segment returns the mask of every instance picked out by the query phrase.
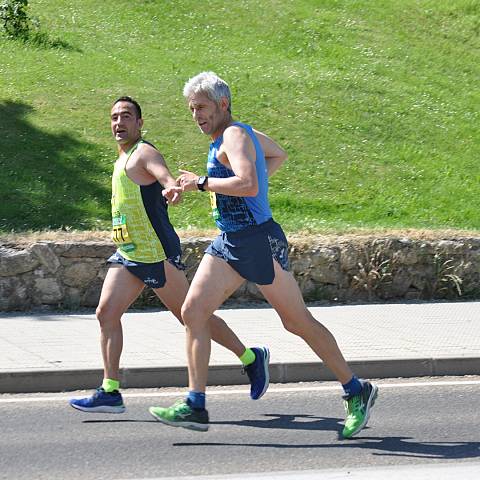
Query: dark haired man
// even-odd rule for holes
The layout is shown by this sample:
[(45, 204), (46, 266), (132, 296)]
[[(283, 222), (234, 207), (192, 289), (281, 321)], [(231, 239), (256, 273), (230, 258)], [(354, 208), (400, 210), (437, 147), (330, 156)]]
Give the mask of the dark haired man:
[[(169, 171), (162, 155), (154, 146), (142, 138), (141, 131), (143, 124), (140, 105), (130, 97), (120, 97), (113, 105), (111, 112), (111, 130), (118, 147), (119, 157), (115, 164), (112, 180), (112, 238), (118, 249), (108, 260), (111, 265), (106, 275), (96, 313), (101, 328), (101, 345), (104, 367), (104, 378), (102, 384), (91, 397), (70, 400), (70, 405), (76, 409), (88, 412), (121, 413), (126, 410), (119, 389), (119, 365), (123, 344), (121, 317), (138, 296), (146, 285), (152, 288), (163, 303), (181, 322), (181, 307), (189, 287), (181, 260), (181, 248), (179, 238), (170, 222), (167, 210), (167, 202), (162, 195), (162, 189), (175, 186), (176, 182)], [(258, 399), (265, 393), (269, 382), (268, 366), (270, 353), (267, 348), (246, 348), (220, 317), (211, 315), (209, 323), (213, 339), (233, 352), (239, 357), (251, 382), (251, 399)], [(180, 193), (170, 197), (168, 203), (175, 204), (180, 201)]]

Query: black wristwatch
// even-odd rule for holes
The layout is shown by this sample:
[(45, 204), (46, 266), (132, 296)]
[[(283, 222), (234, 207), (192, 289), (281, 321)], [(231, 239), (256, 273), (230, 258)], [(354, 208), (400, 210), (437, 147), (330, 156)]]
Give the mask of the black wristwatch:
[(205, 187), (208, 180), (208, 176), (200, 176), (197, 181), (197, 186), (198, 190), (203, 191), (205, 191)]

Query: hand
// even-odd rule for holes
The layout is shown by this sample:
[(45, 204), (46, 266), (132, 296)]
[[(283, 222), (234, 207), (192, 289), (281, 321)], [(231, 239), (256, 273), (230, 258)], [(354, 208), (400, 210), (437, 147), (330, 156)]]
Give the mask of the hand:
[(183, 191), (183, 188), (179, 186), (171, 186), (162, 190), (162, 194), (165, 199), (166, 199), (168, 204), (171, 205), (175, 205), (181, 202), (181, 195)]
[(199, 176), (192, 172), (180, 169), (181, 174), (176, 180), (177, 184), (178, 184), (182, 187), (183, 191), (190, 191), (197, 190), (197, 183)]

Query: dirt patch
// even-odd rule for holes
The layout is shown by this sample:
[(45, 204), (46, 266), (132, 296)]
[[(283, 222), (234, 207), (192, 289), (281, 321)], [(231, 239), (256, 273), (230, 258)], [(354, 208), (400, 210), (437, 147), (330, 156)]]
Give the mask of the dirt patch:
[[(343, 242), (351, 242), (355, 240), (363, 241), (367, 239), (377, 238), (407, 238), (415, 240), (453, 240), (467, 238), (480, 238), (480, 231), (458, 230), (451, 229), (437, 230), (403, 229), (355, 229), (347, 231), (305, 232), (286, 233), (289, 239), (299, 245), (311, 245), (313, 240), (316, 243), (329, 244)], [(0, 245), (25, 246), (39, 241), (74, 242), (99, 241), (110, 241), (110, 231), (80, 231), (46, 230), (44, 231), (33, 231), (29, 232), (0, 234)], [(212, 238), (219, 233), (214, 229), (190, 229), (188, 230), (178, 230), (178, 234), (182, 239), (195, 238)]]

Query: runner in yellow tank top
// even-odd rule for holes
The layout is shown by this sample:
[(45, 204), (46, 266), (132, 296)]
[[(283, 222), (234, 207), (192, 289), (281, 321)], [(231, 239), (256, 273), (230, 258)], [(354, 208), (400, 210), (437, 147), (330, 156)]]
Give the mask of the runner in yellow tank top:
[[(147, 186), (139, 185), (129, 178), (126, 171), (130, 158), (147, 145), (154, 147), (141, 139), (130, 150), (121, 155), (115, 164), (112, 179), (112, 239), (118, 248), (118, 252), (125, 258), (129, 260), (146, 263), (153, 263), (162, 261), (167, 258), (166, 250), (171, 256), (180, 254), (180, 245), (176, 234), (168, 219), (168, 215), (166, 211), (166, 203), (161, 194), (161, 186), (157, 181)], [(149, 189), (154, 190), (152, 195), (145, 194)], [(154, 228), (158, 224), (163, 235)], [(161, 243), (164, 237), (167, 242), (165, 246)]]
[[(145, 285), (152, 287), (162, 302), (182, 324), (181, 309), (189, 287), (180, 259), (181, 254), (180, 241), (168, 218), (167, 203), (162, 194), (162, 189), (176, 185), (160, 152), (152, 145), (141, 138), (141, 130), (143, 123), (141, 109), (137, 102), (129, 97), (121, 97), (114, 104), (111, 111), (111, 129), (118, 146), (119, 157), (115, 165), (112, 181), (112, 237), (118, 249), (108, 260), (111, 265), (105, 278), (96, 312), (101, 331), (101, 345), (104, 367), (104, 378), (102, 384), (91, 397), (70, 400), (70, 405), (76, 409), (89, 412), (121, 413), (126, 410), (119, 390), (120, 384), (119, 362), (123, 346), (121, 317), (140, 294)], [(268, 386), (268, 358), (254, 354), (257, 349), (246, 348), (220, 317), (212, 315), (210, 321), (210, 329), (214, 340), (230, 350), (239, 357), (252, 385), (251, 394), (252, 400), (260, 397), (256, 394), (259, 383), (263, 388), (262, 395)], [(174, 204), (180, 202), (180, 194), (169, 198), (169, 203)]]

